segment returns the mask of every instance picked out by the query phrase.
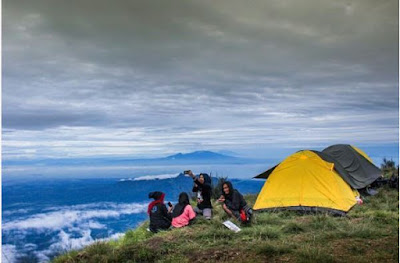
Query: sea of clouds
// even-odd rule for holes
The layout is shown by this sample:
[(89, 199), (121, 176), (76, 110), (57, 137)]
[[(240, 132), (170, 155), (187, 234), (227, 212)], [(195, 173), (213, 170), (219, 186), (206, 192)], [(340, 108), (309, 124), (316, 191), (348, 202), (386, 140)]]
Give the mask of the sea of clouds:
[(157, 180), (157, 179), (161, 180), (166, 179), (175, 178), (179, 176), (180, 175), (175, 173), (173, 174), (167, 174), (149, 175), (132, 178), (128, 178), (120, 179), (121, 182), (128, 181), (136, 181), (153, 180)]
[[(39, 262), (46, 262), (50, 260), (52, 255), (74, 249), (79, 249), (100, 240), (106, 240), (117, 239), (123, 236), (123, 233), (113, 233), (104, 223), (100, 223), (99, 220), (118, 218), (123, 215), (128, 215), (141, 213), (145, 213), (147, 207), (147, 203), (124, 203), (102, 202), (98, 203), (93, 203), (69, 206), (61, 206), (48, 208), (39, 213), (33, 214), (28, 214), (28, 209), (22, 209), (6, 211), (7, 215), (16, 214), (23, 214), (16, 219), (2, 222), (3, 236), (12, 235), (14, 242), (13, 244), (3, 244), (2, 249), (2, 262), (18, 263), (18, 259), (29, 254), (35, 255)], [(51, 243), (47, 248), (38, 250), (38, 244), (29, 243), (25, 243), (26, 237), (32, 233), (53, 235)], [(93, 238), (92, 231), (97, 229), (101, 229), (108, 233), (106, 238), (97, 239)]]

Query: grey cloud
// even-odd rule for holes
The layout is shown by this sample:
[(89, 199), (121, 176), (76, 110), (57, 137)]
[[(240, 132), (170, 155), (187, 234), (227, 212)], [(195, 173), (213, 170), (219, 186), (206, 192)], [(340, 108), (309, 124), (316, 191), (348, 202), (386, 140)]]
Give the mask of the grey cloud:
[(26, 112), (22, 112), (7, 114), (4, 115), (2, 124), (6, 127), (13, 129), (26, 129), (30, 130), (45, 129), (63, 126), (87, 126), (89, 122), (91, 125), (100, 121), (105, 125), (104, 119), (99, 114), (95, 113), (68, 113), (64, 112), (44, 111), (37, 111)]
[[(396, 25), (393, 21), (377, 20), (387, 15), (371, 10), (359, 10), (363, 15), (356, 16), (356, 12), (350, 17), (345, 15), (345, 5), (321, 3), (317, 1), (308, 1), (283, 7), (272, 2), (250, 5), (228, 7), (224, 5), (218, 10), (209, 5), (190, 2), (181, 3), (167, 2), (130, 2), (120, 1), (111, 7), (107, 2), (87, 1), (86, 5), (70, 3), (63, 5), (57, 2), (44, 2), (26, 4), (23, 10), (43, 14), (38, 19), (44, 24), (32, 33), (39, 37), (43, 35), (63, 40), (55, 46), (72, 55), (99, 64), (150, 69), (154, 71), (180, 73), (181, 62), (185, 68), (190, 63), (196, 70), (204, 70), (207, 66), (235, 72), (251, 69), (260, 75), (276, 71), (288, 74), (326, 60), (344, 60), (348, 63), (356, 64), (364, 59), (375, 60), (377, 50), (380, 57), (391, 58), (391, 66), (396, 66), (392, 51), (397, 49), (396, 44)], [(342, 42), (321, 46), (318, 42), (324, 39), (324, 35), (341, 38)], [(371, 31), (364, 23), (371, 20), (377, 31)], [(303, 27), (314, 33), (303, 36), (299, 34)], [(323, 11), (310, 13), (309, 6)], [(390, 4), (384, 11), (391, 11), (394, 4)], [(388, 51), (379, 51), (377, 47), (385, 49), (389, 47)], [(256, 20), (252, 23), (244, 23), (250, 19)], [(7, 15), (7, 4), (5, 3), (5, 15)], [(97, 7), (95, 11), (91, 8), (94, 4)], [(389, 35), (388, 30), (393, 30)]]
[[(343, 135), (352, 134), (346, 127), (356, 120), (363, 125), (363, 115), (367, 125), (390, 135), (389, 129), (398, 129), (398, 1), (319, 1), (315, 0), (291, 1), (254, 1), (250, 4), (242, 1), (66, 1), (17, 1), (5, 0), (3, 6), (3, 127), (15, 129), (14, 135), (22, 134), (24, 130), (51, 131), (68, 127), (86, 127), (111, 129), (110, 134), (125, 129), (150, 129), (153, 136), (149, 140), (157, 141), (162, 131), (178, 146), (181, 132), (195, 132), (211, 127), (228, 131), (226, 145), (236, 141), (243, 144), (244, 139), (259, 136), (259, 140), (280, 140), (272, 133), (255, 133), (257, 129), (264, 131), (270, 126), (279, 125), (274, 131), (287, 137), (295, 134), (285, 129), (343, 128)], [(201, 139), (191, 138), (192, 142), (183, 142), (184, 145), (205, 145)], [(252, 126), (252, 131), (243, 130), (241, 135), (231, 131)], [(325, 131), (314, 130), (322, 139)], [(373, 136), (372, 128), (367, 131)]]

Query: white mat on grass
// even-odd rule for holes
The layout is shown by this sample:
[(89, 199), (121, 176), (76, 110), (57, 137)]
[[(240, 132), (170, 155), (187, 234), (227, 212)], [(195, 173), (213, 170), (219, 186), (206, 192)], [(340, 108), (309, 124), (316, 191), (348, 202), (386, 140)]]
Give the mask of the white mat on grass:
[(242, 230), (235, 224), (229, 220), (225, 221), (222, 223), (228, 228), (236, 233)]

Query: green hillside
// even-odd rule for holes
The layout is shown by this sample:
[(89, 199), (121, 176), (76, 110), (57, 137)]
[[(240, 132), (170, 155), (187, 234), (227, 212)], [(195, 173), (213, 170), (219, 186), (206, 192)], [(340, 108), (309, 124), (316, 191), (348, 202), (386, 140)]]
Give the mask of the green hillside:
[[(220, 206), (215, 206), (215, 215), (212, 221), (207, 221), (200, 218), (191, 226), (155, 234), (146, 231), (148, 222), (134, 230), (128, 231), (124, 237), (117, 241), (96, 243), (79, 251), (72, 251), (53, 260), (57, 263), (66, 262), (204, 262), (379, 262), (399, 262), (399, 195), (397, 190), (387, 188), (383, 188), (378, 195), (366, 198), (363, 205), (357, 205), (349, 212), (347, 217), (334, 217), (326, 214), (310, 215), (302, 215), (295, 212), (255, 213), (252, 226), (242, 226), (242, 232), (234, 233), (225, 227), (222, 222), (227, 219)], [(245, 197), (250, 204), (254, 203), (256, 196), (251, 195)]]

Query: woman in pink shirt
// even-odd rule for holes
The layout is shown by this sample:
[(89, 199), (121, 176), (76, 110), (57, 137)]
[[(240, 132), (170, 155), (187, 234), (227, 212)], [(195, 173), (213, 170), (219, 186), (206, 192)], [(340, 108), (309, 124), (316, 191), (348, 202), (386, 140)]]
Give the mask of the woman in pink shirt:
[(189, 198), (187, 194), (188, 193), (182, 192), (179, 196), (179, 202), (174, 208), (172, 214), (172, 226), (176, 228), (184, 227), (185, 226), (189, 225), (190, 221), (194, 219), (196, 216), (196, 214), (193, 209), (189, 203)]

